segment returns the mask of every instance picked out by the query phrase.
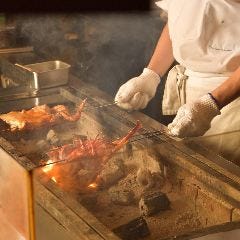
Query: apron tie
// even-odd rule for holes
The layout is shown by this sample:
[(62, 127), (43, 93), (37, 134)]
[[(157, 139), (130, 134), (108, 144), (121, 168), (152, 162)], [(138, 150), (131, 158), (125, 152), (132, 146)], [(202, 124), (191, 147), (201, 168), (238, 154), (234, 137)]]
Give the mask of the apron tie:
[(166, 81), (163, 98), (162, 107), (162, 111), (163, 115), (175, 115), (180, 107), (181, 106), (186, 103), (186, 93), (185, 89), (186, 85), (186, 81), (188, 77), (185, 73), (186, 68), (180, 65), (176, 65), (170, 70)]

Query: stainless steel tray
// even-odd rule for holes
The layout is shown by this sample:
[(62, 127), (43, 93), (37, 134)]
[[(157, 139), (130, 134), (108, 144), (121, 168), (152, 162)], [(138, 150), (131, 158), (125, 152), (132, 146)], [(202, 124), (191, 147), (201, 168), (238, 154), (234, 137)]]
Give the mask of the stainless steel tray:
[[(12, 100), (39, 97), (43, 95), (49, 94), (49, 91), (56, 91), (60, 87), (66, 85), (68, 82), (70, 65), (66, 63), (57, 60), (55, 61), (40, 62), (35, 64), (16, 64), (11, 63), (8, 59), (0, 57), (0, 106), (1, 102), (12, 101)], [(37, 62), (38, 60), (30, 59), (32, 60), (27, 62)], [(16, 58), (13, 62), (19, 62)]]
[(17, 66), (23, 69), (24, 69), (32, 74), (32, 81), (29, 82), (31, 88), (39, 89), (43, 88), (47, 88), (59, 86), (64, 85), (68, 83), (70, 65), (64, 62), (57, 60), (53, 61), (50, 61), (32, 64), (25, 65), (15, 64)]

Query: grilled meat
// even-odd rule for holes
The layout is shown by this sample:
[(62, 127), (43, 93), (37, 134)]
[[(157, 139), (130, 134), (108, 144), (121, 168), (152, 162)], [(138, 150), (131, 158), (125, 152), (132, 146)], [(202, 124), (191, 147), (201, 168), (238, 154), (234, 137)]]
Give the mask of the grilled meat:
[(28, 129), (32, 130), (41, 127), (46, 126), (50, 126), (55, 125), (65, 120), (68, 121), (76, 121), (80, 119), (82, 110), (84, 106), (86, 100), (84, 100), (77, 108), (76, 112), (74, 114), (70, 114), (70, 113), (67, 107), (63, 105), (58, 105), (51, 108), (46, 105), (37, 106), (29, 110), (15, 111), (10, 112), (6, 114), (2, 114), (0, 115), (0, 119), (7, 123), (10, 127), (10, 130), (13, 131), (24, 130)]

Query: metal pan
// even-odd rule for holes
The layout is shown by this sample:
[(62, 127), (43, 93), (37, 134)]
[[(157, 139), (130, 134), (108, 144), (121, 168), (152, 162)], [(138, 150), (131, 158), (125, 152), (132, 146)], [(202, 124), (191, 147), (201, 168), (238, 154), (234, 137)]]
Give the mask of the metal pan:
[(31, 88), (39, 89), (44, 88), (56, 87), (57, 86), (66, 85), (68, 82), (70, 65), (64, 62), (57, 60), (53, 61), (51, 61), (32, 64), (25, 65), (15, 64), (17, 66), (31, 73), (32, 74), (32, 78), (29, 83)]

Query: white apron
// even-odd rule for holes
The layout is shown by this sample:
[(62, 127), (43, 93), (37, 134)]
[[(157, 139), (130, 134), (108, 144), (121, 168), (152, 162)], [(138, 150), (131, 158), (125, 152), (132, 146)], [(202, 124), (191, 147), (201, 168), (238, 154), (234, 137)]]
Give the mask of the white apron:
[[(195, 100), (216, 88), (228, 78), (240, 65), (240, 1), (228, 0), (162, 0), (156, 4), (168, 12), (168, 22), (170, 37), (172, 41), (174, 57), (179, 62), (181, 66), (175, 66), (169, 73), (166, 83), (163, 101), (163, 114), (174, 114), (181, 105)], [(240, 98), (233, 102), (222, 109), (220, 115), (213, 119), (210, 130), (201, 138), (201, 142), (230, 160), (237, 161), (240, 163)]]

